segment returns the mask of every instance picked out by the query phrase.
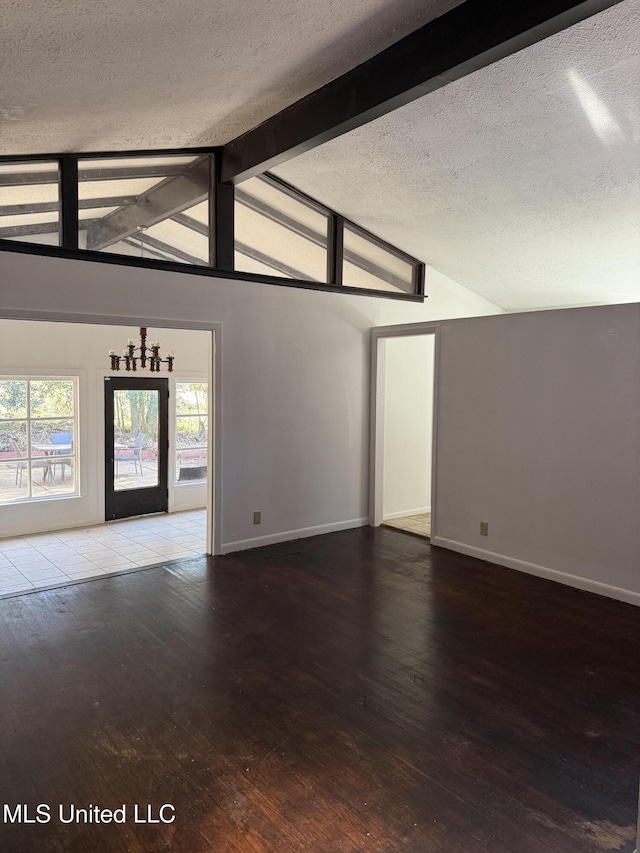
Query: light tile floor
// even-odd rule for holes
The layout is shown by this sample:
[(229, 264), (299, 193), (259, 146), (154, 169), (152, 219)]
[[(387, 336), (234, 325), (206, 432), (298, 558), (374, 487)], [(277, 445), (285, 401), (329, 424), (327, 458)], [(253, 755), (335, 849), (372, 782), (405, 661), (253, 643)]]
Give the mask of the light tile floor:
[(163, 562), (203, 554), (206, 549), (206, 509), (134, 518), (91, 527), (72, 529), (0, 540), (0, 598), (102, 577), (111, 574), (136, 570)]
[(388, 526), (418, 535), (426, 538), (430, 538), (431, 532), (431, 512), (422, 514), (387, 520), (384, 522), (384, 526)]

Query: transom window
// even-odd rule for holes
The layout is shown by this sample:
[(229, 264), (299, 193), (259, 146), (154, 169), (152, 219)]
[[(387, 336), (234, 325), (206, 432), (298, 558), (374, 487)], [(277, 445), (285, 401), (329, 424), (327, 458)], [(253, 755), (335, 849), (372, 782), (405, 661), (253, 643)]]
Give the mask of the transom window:
[[(424, 264), (269, 172), (244, 180), (234, 187), (219, 182), (220, 159), (214, 148), (171, 151), (44, 155), (29, 160), (16, 156), (0, 156), (0, 248), (50, 255), (61, 249), (80, 259), (185, 272), (232, 279), (415, 300), (424, 298)], [(5, 242), (41, 245), (10, 246)]]
[(77, 377), (29, 377), (25, 378), (0, 378), (0, 503), (11, 503), (36, 499), (56, 498), (77, 493)]
[(59, 167), (57, 162), (19, 162), (0, 163), (0, 238), (56, 246), (60, 244), (60, 210)]
[(78, 165), (78, 246), (83, 249), (198, 265), (208, 264), (210, 259), (209, 236), (209, 202), (211, 158), (205, 154), (200, 156), (130, 157), (99, 159), (80, 159)]
[(329, 212), (304, 199), (290, 188), (276, 182), (268, 176), (260, 176), (247, 181), (235, 189), (235, 270), (310, 281), (327, 282)]

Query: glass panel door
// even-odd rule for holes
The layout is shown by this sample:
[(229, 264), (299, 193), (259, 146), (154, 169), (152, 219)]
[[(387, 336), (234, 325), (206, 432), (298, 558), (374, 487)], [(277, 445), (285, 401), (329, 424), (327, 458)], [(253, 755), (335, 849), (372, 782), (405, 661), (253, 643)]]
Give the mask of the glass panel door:
[(136, 389), (128, 388), (114, 390), (114, 462), (115, 466), (114, 489), (118, 491), (158, 486), (158, 461), (159, 410), (158, 401), (159, 393), (157, 389)]
[(167, 474), (168, 470), (168, 379), (113, 378), (105, 379), (105, 520), (168, 510)]

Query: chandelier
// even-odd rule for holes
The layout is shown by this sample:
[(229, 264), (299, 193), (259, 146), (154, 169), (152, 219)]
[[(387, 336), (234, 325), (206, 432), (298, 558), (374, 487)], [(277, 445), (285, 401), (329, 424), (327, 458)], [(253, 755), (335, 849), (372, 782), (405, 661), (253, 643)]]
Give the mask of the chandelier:
[(111, 362), (111, 370), (119, 372), (121, 362), (123, 362), (127, 371), (136, 371), (139, 362), (141, 368), (146, 368), (148, 363), (151, 372), (159, 372), (163, 363), (167, 364), (168, 373), (173, 371), (174, 354), (170, 351), (164, 359), (160, 357), (160, 345), (158, 341), (147, 343), (147, 327), (140, 327), (139, 331), (140, 337), (140, 347), (135, 347), (133, 339), (129, 338), (122, 356), (117, 355), (113, 349), (108, 352)]

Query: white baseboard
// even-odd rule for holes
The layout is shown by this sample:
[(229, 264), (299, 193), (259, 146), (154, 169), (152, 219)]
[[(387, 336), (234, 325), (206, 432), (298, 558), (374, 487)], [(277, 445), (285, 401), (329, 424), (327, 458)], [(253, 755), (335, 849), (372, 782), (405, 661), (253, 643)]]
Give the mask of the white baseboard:
[(383, 516), (383, 521), (390, 520), (410, 516), (428, 513), (432, 512), (431, 511), (431, 507), (430, 506), (426, 507), (422, 507), (414, 509), (403, 510), (398, 512), (386, 513)]
[(431, 544), (440, 547), (529, 574), (564, 584), (572, 587), (591, 592), (635, 605), (640, 607), (640, 593), (620, 588), (579, 576), (574, 575), (493, 552), (453, 540), (437, 536), (431, 538)]
[(303, 538), (365, 526), (369, 524), (369, 517), (338, 522), (283, 532), (221, 544), (221, 554), (226, 554), (272, 544), (277, 544)]

